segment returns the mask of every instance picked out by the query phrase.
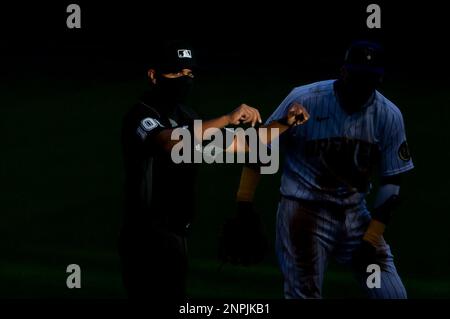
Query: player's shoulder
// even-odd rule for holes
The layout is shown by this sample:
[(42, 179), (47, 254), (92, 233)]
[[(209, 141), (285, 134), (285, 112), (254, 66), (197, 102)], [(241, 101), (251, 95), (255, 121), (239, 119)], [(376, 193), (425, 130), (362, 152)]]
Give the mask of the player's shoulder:
[(296, 87), (292, 90), (291, 94), (295, 96), (296, 97), (307, 98), (317, 96), (325, 95), (329, 94), (333, 92), (333, 84), (336, 80), (327, 80), (323, 81), (320, 81)]
[(403, 119), (402, 113), (399, 107), (393, 102), (384, 96), (381, 92), (377, 91), (376, 90), (375, 102), (376, 100), (375, 106), (380, 114), (383, 114), (398, 121), (402, 121)]

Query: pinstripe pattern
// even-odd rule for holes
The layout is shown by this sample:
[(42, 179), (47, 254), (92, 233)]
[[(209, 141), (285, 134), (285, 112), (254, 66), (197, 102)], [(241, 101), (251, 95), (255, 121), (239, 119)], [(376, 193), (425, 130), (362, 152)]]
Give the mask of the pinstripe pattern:
[[(282, 197), (277, 213), (276, 234), (276, 252), (278, 260), (284, 279), (284, 294), (286, 299), (321, 298), (323, 278), (329, 260), (332, 256), (337, 262), (346, 265), (350, 265), (352, 254), (359, 245), (370, 218), (370, 214), (364, 206), (354, 209), (339, 212), (318, 208), (304, 207), (298, 201)], [(366, 284), (367, 274), (355, 272), (355, 276), (363, 290), (369, 298), (384, 299), (402, 299), (407, 297), (405, 289), (395, 267), (389, 245), (384, 242), (377, 249), (379, 258), (377, 262), (382, 267), (380, 288), (369, 289)]]
[[(280, 190), (283, 196), (277, 213), (276, 250), (281, 270), (284, 277), (284, 292), (286, 298), (321, 298), (323, 277), (330, 257), (334, 257), (339, 263), (348, 264), (355, 249), (359, 246), (370, 219), (370, 214), (365, 207), (365, 198), (370, 189), (370, 168), (376, 165), (380, 167), (379, 175), (384, 176), (393, 175), (413, 169), (412, 160), (400, 157), (400, 147), (406, 140), (402, 114), (396, 106), (377, 91), (360, 111), (353, 114), (347, 114), (340, 106), (333, 87), (334, 79), (298, 87), (291, 92), (267, 121), (267, 123), (285, 116), (288, 109), (293, 102), (301, 103), (310, 113), (310, 120), (305, 124), (292, 128), (283, 136), (286, 155)], [(376, 248), (380, 254), (378, 262), (382, 267), (381, 289), (369, 289), (366, 285), (367, 274), (354, 274), (369, 298), (406, 298), (406, 291), (397, 273), (389, 246), (385, 242)], [(327, 202), (337, 204), (336, 207), (355, 207), (347, 210), (331, 211)], [(317, 208), (305, 207), (305, 201), (320, 203)]]
[[(325, 174), (330, 174), (329, 163), (323, 160), (330, 148), (339, 148), (338, 142), (343, 145), (353, 143), (353, 147), (348, 147), (356, 158), (360, 155), (359, 150), (369, 146), (381, 154), (378, 163), (381, 170), (379, 174), (383, 176), (393, 175), (410, 170), (414, 167), (412, 160), (402, 160), (399, 156), (399, 149), (401, 144), (406, 141), (403, 119), (400, 110), (380, 93), (376, 92), (360, 112), (350, 115), (341, 108), (333, 88), (334, 80), (328, 80), (295, 88), (285, 99), (267, 121), (267, 123), (285, 116), (290, 105), (294, 102), (302, 103), (311, 115), (310, 120), (305, 124), (293, 128), (283, 137), (286, 141), (286, 160), (284, 166), (280, 191), (282, 195), (302, 199), (319, 201), (324, 200), (339, 204), (352, 205), (362, 203), (369, 190), (347, 185), (338, 178), (328, 179), (336, 185), (326, 186), (318, 179)], [(304, 149), (311, 145), (322, 148), (321, 153), (310, 157)], [(342, 169), (335, 168), (331, 175), (342, 174)], [(361, 168), (355, 164), (353, 169), (357, 171)]]

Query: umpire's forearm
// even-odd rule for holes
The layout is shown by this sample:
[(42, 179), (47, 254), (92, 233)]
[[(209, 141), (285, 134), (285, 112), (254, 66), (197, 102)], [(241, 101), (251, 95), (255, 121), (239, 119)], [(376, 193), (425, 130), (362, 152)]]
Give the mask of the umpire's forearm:
[(202, 122), (201, 136), (195, 136), (199, 139), (206, 139), (210, 138), (212, 134), (204, 134), (206, 130), (211, 129), (210, 132), (212, 133), (216, 130), (213, 129), (219, 130), (229, 125), (230, 125), (230, 118), (228, 115), (224, 115), (217, 118), (205, 121)]
[[(209, 129), (211, 133), (216, 129), (218, 130), (228, 125), (229, 125), (229, 116), (223, 116), (210, 120), (201, 122), (201, 125), (195, 125), (195, 122), (189, 130), (195, 135), (195, 140), (199, 141), (210, 138), (211, 134), (205, 135), (204, 132)], [(156, 142), (161, 145), (166, 152), (171, 152), (173, 146), (174, 146), (182, 140), (179, 138), (175, 138), (173, 135), (174, 130), (181, 128), (171, 128), (163, 130), (158, 134), (156, 138)]]

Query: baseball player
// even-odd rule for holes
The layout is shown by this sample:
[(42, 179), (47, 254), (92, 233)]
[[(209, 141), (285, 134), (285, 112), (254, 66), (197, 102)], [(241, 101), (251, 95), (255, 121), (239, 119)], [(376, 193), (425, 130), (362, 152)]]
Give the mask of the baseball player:
[[(171, 157), (171, 150), (180, 140), (171, 138), (172, 132), (176, 129), (188, 130), (198, 140), (204, 138), (203, 134), (197, 136), (192, 122), (199, 117), (185, 104), (194, 76), (195, 66), (193, 50), (184, 44), (175, 42), (164, 47), (152, 67), (148, 71), (150, 89), (142, 98), (124, 117), (122, 139), (125, 170), (125, 193), (124, 220), (119, 243), (124, 284), (130, 298), (143, 298), (147, 297), (170, 300), (182, 300), (185, 296), (185, 284), (187, 268), (186, 238), (194, 213), (195, 184), (196, 166), (188, 163), (175, 163)], [(226, 126), (247, 123), (254, 125), (262, 120), (256, 109), (244, 104), (228, 114), (202, 123), (202, 133), (209, 128), (221, 129)], [(285, 121), (299, 124), (303, 121), (294, 118), (305, 110), (296, 105), (290, 108), (289, 116)], [(226, 151), (246, 150), (246, 145), (240, 145), (235, 138), (230, 145), (224, 146)], [(288, 125), (270, 125), (286, 130)], [(198, 151), (193, 142), (191, 152)]]
[[(339, 262), (351, 266), (361, 286), (369, 298), (407, 298), (406, 292), (395, 266), (390, 248), (383, 238), (384, 230), (399, 200), (400, 182), (402, 174), (412, 169), (413, 165), (407, 144), (403, 119), (400, 110), (377, 90), (382, 81), (384, 71), (383, 50), (378, 44), (360, 40), (352, 44), (347, 51), (339, 79), (319, 82), (295, 88), (285, 99), (266, 122), (282, 117), (293, 103), (304, 105), (311, 119), (303, 125), (294, 127), (286, 131), (281, 138), (286, 154), (280, 189), (281, 197), (278, 208), (276, 227), (276, 252), (284, 280), (284, 298), (321, 298), (324, 273), (329, 260), (333, 258)], [(251, 203), (260, 174), (253, 167), (245, 166), (243, 171), (237, 197), (240, 215), (255, 216)], [(374, 175), (380, 177), (380, 184), (373, 209), (369, 212), (365, 199), (371, 188), (371, 181)], [(368, 287), (367, 282), (369, 265), (378, 265), (380, 270), (380, 287)], [(229, 258), (233, 258), (233, 252), (228, 250)]]

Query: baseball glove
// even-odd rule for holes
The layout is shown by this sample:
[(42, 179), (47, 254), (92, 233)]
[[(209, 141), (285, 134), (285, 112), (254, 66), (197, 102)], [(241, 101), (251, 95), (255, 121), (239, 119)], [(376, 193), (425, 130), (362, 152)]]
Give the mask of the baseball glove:
[(235, 216), (227, 220), (223, 226), (219, 240), (219, 259), (224, 263), (228, 262), (235, 265), (240, 265), (247, 266), (261, 262), (267, 253), (268, 245), (267, 239), (263, 231), (260, 216), (254, 209), (252, 202), (237, 202), (237, 212)]

